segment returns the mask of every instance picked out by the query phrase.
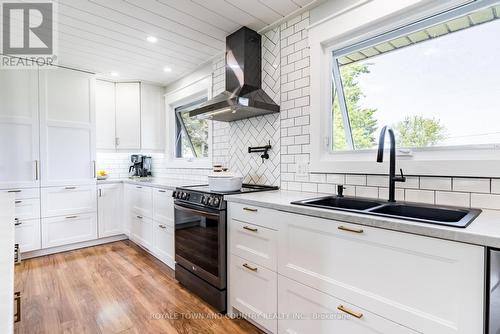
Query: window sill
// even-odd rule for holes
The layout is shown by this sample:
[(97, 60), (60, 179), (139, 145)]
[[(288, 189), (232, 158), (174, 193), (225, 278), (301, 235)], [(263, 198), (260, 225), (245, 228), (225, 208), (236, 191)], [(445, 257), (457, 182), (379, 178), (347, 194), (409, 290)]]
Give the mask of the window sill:
[(168, 163), (167, 168), (173, 168), (194, 169), (211, 169), (212, 167), (212, 161), (208, 159), (197, 159), (193, 160), (183, 159), (171, 159)]

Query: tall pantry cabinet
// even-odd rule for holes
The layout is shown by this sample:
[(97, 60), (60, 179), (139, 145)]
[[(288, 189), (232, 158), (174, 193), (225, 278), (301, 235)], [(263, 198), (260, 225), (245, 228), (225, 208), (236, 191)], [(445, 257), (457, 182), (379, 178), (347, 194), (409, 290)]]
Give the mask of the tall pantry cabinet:
[(92, 74), (75, 70), (54, 67), (36, 70), (8, 70), (0, 71), (0, 155), (0, 191), (16, 193), (16, 241), (23, 252), (94, 239), (97, 235), (95, 160), (95, 127), (94, 90), (95, 80)]

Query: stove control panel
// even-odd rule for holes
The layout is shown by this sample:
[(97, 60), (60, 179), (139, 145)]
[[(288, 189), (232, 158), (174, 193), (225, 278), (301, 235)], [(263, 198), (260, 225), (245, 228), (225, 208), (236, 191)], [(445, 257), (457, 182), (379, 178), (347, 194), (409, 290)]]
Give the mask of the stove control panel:
[(212, 194), (186, 191), (182, 189), (179, 189), (173, 192), (173, 199), (205, 207), (216, 209), (223, 209), (224, 203), (222, 195), (216, 194)]

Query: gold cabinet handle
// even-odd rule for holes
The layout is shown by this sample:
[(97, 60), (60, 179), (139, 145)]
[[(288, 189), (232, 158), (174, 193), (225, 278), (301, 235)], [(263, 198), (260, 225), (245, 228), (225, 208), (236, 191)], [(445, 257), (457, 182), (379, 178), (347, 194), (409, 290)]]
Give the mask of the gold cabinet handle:
[(72, 215), (74, 216), (67, 216), (64, 218), (69, 219), (74, 219), (79, 217), (76, 215)]
[(243, 267), (244, 267), (249, 270), (255, 272), (259, 269), (258, 268), (249, 266), (246, 262), (244, 265), (243, 263)]
[(139, 215), (135, 216), (139, 219), (143, 219), (143, 217)]
[(243, 226), (243, 229), (253, 232), (257, 232), (259, 230), (256, 228), (252, 228), (248, 226)]
[(73, 186), (69, 186), (71, 187), (66, 187), (63, 189), (69, 190), (73, 190), (77, 188)]
[(341, 305), (340, 305), (336, 308), (340, 311), (350, 315), (358, 319), (362, 318), (363, 316), (363, 314), (361, 313), (355, 312), (346, 308), (345, 306)]
[(21, 320), (21, 291), (20, 293), (19, 291), (14, 293), (14, 301), (16, 305), (16, 310), (14, 316), (14, 323), (20, 322)]
[(23, 191), (21, 190), (10, 190), (6, 192), (10, 193), (19, 193)]
[(22, 200), (17, 200), (16, 199), (15, 204), (19, 204), (22, 203)]
[(167, 192), (164, 190), (158, 190), (158, 192), (163, 193)]
[(351, 228), (344, 226), (339, 226), (338, 229), (344, 231), (355, 233), (356, 233), (360, 234), (364, 232), (364, 230), (362, 229), (357, 229)]
[(164, 225), (158, 225), (160, 228), (165, 229), (166, 229), (166, 226)]
[(243, 210), (251, 212), (257, 212), (258, 210), (258, 209), (246, 207), (244, 207)]

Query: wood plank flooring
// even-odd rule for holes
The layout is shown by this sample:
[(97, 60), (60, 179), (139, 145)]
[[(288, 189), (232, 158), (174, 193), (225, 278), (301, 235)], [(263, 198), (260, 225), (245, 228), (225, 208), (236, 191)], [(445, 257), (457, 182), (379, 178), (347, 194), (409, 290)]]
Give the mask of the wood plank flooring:
[(232, 320), (224, 317), (220, 317), (205, 303), (176, 282), (171, 269), (145, 252), (130, 241), (121, 241), (108, 244), (26, 260), (16, 267), (16, 291), (22, 292), (22, 321), (16, 325), (16, 333), (39, 334), (73, 333), (77, 334), (118, 333), (125, 334), (142, 333), (262, 333), (256, 327), (241, 319)]

